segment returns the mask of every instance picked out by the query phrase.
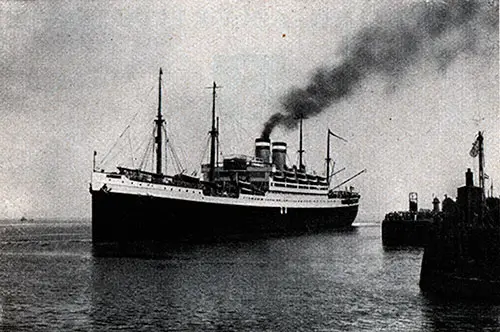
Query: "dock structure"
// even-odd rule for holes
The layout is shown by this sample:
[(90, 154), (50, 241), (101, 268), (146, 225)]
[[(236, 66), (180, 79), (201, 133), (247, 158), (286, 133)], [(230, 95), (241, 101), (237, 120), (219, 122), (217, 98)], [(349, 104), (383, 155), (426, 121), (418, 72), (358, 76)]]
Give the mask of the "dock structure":
[[(495, 197), (485, 197), (484, 188), (484, 177), (479, 182), (480, 186), (474, 186), (473, 179), (473, 174), (469, 168), (466, 173), (466, 185), (457, 189), (457, 199), (445, 198), (442, 203), (442, 212), (436, 215), (430, 231), (428, 243), (425, 248), (422, 262), (420, 278), (420, 287), (424, 292), (456, 298), (471, 298), (500, 302), (500, 199)], [(480, 132), (478, 138), (480, 143), (478, 147), (478, 153), (482, 155), (482, 136)], [(480, 166), (480, 178), (484, 175)]]
[(409, 192), (409, 211), (395, 211), (387, 213), (384, 218), (381, 225), (382, 243), (385, 248), (410, 246), (415, 247), (422, 247), (428, 242), (430, 226), (432, 226), (434, 215), (439, 213), (439, 200), (435, 197), (433, 201), (434, 209), (432, 210), (418, 208), (418, 196), (416, 192)]

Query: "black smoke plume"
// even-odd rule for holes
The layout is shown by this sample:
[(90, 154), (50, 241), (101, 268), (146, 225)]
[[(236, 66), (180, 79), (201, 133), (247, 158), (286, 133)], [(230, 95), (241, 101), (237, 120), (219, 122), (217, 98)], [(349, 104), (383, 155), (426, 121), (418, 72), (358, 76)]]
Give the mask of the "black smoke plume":
[(414, 4), (391, 16), (389, 20), (374, 23), (361, 29), (343, 49), (343, 57), (339, 65), (332, 68), (321, 68), (316, 71), (305, 88), (293, 88), (282, 98), (282, 111), (274, 114), (265, 122), (261, 137), (268, 138), (275, 127), (281, 125), (289, 129), (296, 128), (299, 118), (307, 118), (317, 115), (334, 103), (350, 96), (361, 82), (371, 74), (379, 74), (396, 80), (401, 78), (409, 67), (422, 60), (433, 60), (439, 69), (445, 69), (459, 53), (469, 50), (473, 51), (477, 41), (485, 31), (491, 34), (494, 30), (495, 36), (494, 42), (498, 44), (498, 0), (416, 0)]

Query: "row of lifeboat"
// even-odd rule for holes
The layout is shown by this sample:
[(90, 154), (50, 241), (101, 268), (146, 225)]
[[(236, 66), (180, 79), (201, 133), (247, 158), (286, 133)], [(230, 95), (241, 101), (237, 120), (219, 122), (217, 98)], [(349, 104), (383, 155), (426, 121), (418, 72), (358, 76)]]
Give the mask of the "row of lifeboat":
[(304, 172), (297, 170), (284, 170), (273, 173), (273, 180), (277, 182), (283, 182), (296, 183), (310, 185), (328, 185), (326, 178), (324, 177), (313, 174), (308, 174)]

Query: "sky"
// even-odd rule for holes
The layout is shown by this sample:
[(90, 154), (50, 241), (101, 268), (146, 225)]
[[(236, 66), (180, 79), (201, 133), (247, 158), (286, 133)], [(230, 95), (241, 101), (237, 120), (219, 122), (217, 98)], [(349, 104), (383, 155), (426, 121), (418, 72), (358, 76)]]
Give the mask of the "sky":
[[(477, 172), (479, 162), (468, 154), (478, 132), (484, 131), (487, 186), (500, 184), (500, 149), (498, 26), (498, 0), (473, 1), (475, 17), (463, 19), (458, 8), (469, 0), (347, 0), (167, 1), (0, 1), (0, 161), (0, 217), (5, 218), (91, 218), (89, 185), (94, 149), (98, 166), (112, 171), (118, 164), (137, 167), (145, 154), (147, 140), (151, 135), (158, 102), (158, 70), (162, 68), (163, 108), (170, 145), (187, 172), (198, 171), (206, 151), (212, 104), (210, 87), (214, 81), (222, 88), (217, 90), (216, 108), (220, 121), (220, 149), (223, 154), (253, 154), (254, 143), (273, 114), (287, 114), (292, 94), (318, 106), (304, 121), (304, 157), (307, 168), (321, 174), (325, 171), (326, 135), (328, 128), (348, 141), (332, 140), (331, 150), (336, 170), (345, 169), (333, 177), (336, 184), (362, 170), (366, 172), (349, 182), (362, 195), (358, 220), (380, 221), (387, 212), (408, 209), (408, 192), (418, 192), (420, 208), (431, 208), (432, 197), (456, 196), (456, 188), (463, 185), (467, 168)], [(289, 164), (297, 162), (298, 132), (295, 126), (281, 123), (272, 129), (271, 140), (288, 142)], [(356, 80), (343, 95), (330, 97), (316, 91), (327, 83), (326, 95), (335, 90), (338, 70), (346, 64), (355, 65)], [(433, 22), (421, 15), (442, 8), (444, 3), (451, 13), (433, 26), (421, 29), (422, 22)], [(168, 172), (175, 172), (173, 151), (167, 152)], [(412, 40), (409, 44), (399, 40), (409, 32)], [(327, 80), (318, 80), (318, 73), (326, 73)]]

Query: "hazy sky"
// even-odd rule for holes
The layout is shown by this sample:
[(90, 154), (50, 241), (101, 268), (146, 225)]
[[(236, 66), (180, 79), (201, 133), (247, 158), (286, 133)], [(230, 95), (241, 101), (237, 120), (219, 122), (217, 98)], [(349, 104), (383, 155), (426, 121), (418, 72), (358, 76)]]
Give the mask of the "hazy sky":
[[(318, 69), (329, 71), (345, 62), (363, 36), (372, 31), (381, 32), (390, 42), (375, 45), (377, 54), (385, 55), (386, 47), (394, 47), (394, 31), (403, 26), (418, 27), (422, 6), (441, 6), (445, 0), (425, 0), (221, 1), (184, 1), (0, 1), (0, 69), (0, 217), (67, 218), (91, 217), (89, 186), (93, 149), (98, 152), (98, 163), (114, 145), (113, 152), (101, 166), (111, 170), (118, 163), (137, 166), (144, 155), (144, 143), (151, 134), (157, 107), (157, 77), (159, 68), (163, 67), (164, 109), (172, 145), (188, 172), (199, 169), (210, 127), (211, 91), (207, 88), (215, 81), (223, 87), (218, 91), (217, 109), (220, 120), (221, 151), (225, 154), (252, 154), (254, 141), (271, 115), (282, 110), (284, 97), (292, 90), (307, 89)], [(478, 1), (477, 15), (458, 28), (452, 21), (450, 30), (435, 38), (423, 34), (416, 53), (400, 71), (398, 62), (387, 70), (367, 70), (347, 96), (328, 104), (323, 112), (304, 121), (305, 158), (308, 168), (323, 174), (327, 127), (349, 141), (332, 141), (332, 152), (336, 169), (347, 168), (334, 178), (338, 183), (366, 167), (367, 172), (350, 182), (362, 195), (359, 218), (380, 220), (386, 212), (406, 208), (409, 191), (419, 192), (420, 206), (430, 208), (433, 195), (456, 197), (456, 187), (463, 185), (465, 171), (469, 167), (477, 172), (477, 161), (468, 154), (478, 131), (485, 131), (486, 174), (498, 185), (495, 195), (500, 192), (500, 149), (498, 27), (498, 1)], [(290, 162), (296, 162), (298, 132), (277, 125), (270, 139), (288, 141)]]

